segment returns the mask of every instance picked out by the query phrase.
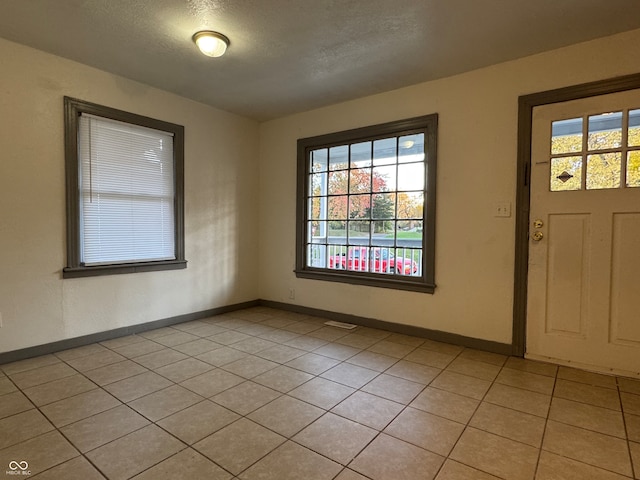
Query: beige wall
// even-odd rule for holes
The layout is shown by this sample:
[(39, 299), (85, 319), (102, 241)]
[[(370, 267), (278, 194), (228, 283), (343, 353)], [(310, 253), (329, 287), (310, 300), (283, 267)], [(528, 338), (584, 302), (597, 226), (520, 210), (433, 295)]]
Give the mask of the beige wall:
[[(0, 352), (8, 351), (120, 327), (256, 299), (258, 295), (257, 264), (257, 188), (257, 152), (258, 126), (255, 122), (73, 62), (0, 39), (0, 288), (0, 311), (3, 323), (0, 333)], [(63, 120), (63, 99), (65, 95), (164, 120), (185, 126), (185, 217), (187, 270), (62, 280), (60, 272), (66, 261)]]
[[(510, 202), (514, 210), (516, 192), (517, 102), (520, 95), (638, 72), (637, 46), (640, 42), (640, 30), (570, 47), (471, 72), (264, 123), (260, 128), (260, 298), (291, 303), (443, 331), (511, 344), (512, 324), (515, 214), (508, 218), (496, 218), (493, 214), (496, 202)], [(435, 112), (439, 114), (439, 144), (437, 185), (436, 278), (438, 287), (434, 295), (295, 278), (295, 258), (296, 139)], [(288, 298), (290, 288), (295, 289), (295, 301)]]

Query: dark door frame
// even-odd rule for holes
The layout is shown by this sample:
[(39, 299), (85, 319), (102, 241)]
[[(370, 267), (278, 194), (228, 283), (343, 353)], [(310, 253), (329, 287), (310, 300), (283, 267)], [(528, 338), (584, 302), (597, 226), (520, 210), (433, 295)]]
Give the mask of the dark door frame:
[(528, 254), (529, 250), (528, 239), (530, 199), (530, 182), (532, 119), (533, 109), (539, 106), (636, 89), (640, 88), (640, 74), (635, 74), (525, 95), (518, 98), (518, 132), (517, 163), (516, 220), (516, 234), (514, 280), (513, 327), (512, 348), (512, 354), (518, 356), (524, 356), (526, 345), (527, 278), (528, 274)]

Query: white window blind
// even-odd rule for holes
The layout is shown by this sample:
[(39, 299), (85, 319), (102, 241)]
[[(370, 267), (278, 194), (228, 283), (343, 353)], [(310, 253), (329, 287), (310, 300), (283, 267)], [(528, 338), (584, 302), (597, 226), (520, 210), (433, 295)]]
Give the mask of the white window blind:
[(98, 265), (175, 259), (174, 218), (174, 158), (173, 135), (165, 132), (82, 113), (79, 124), (80, 214), (81, 263), (85, 265)]

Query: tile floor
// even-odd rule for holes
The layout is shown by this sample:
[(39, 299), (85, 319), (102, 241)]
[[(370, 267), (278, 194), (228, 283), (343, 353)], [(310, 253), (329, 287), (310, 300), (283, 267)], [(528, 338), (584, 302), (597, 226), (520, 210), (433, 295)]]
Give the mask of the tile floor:
[(0, 472), (11, 478), (30, 472), (29, 478), (64, 480), (122, 479), (301, 480), (372, 480), (611, 479), (640, 478), (640, 382), (523, 360), (363, 327), (350, 331), (324, 326), (324, 319), (259, 307), (125, 337), (0, 366)]

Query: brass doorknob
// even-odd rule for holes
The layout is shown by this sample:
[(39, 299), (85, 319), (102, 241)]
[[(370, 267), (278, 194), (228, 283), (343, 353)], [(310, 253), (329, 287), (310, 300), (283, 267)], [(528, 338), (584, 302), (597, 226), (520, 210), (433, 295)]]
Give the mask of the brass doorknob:
[(533, 240), (537, 242), (538, 241), (542, 240), (544, 236), (542, 232), (540, 231), (535, 231), (532, 236)]
[(533, 223), (534, 228), (540, 228), (544, 225), (542, 220), (538, 219), (535, 219)]

